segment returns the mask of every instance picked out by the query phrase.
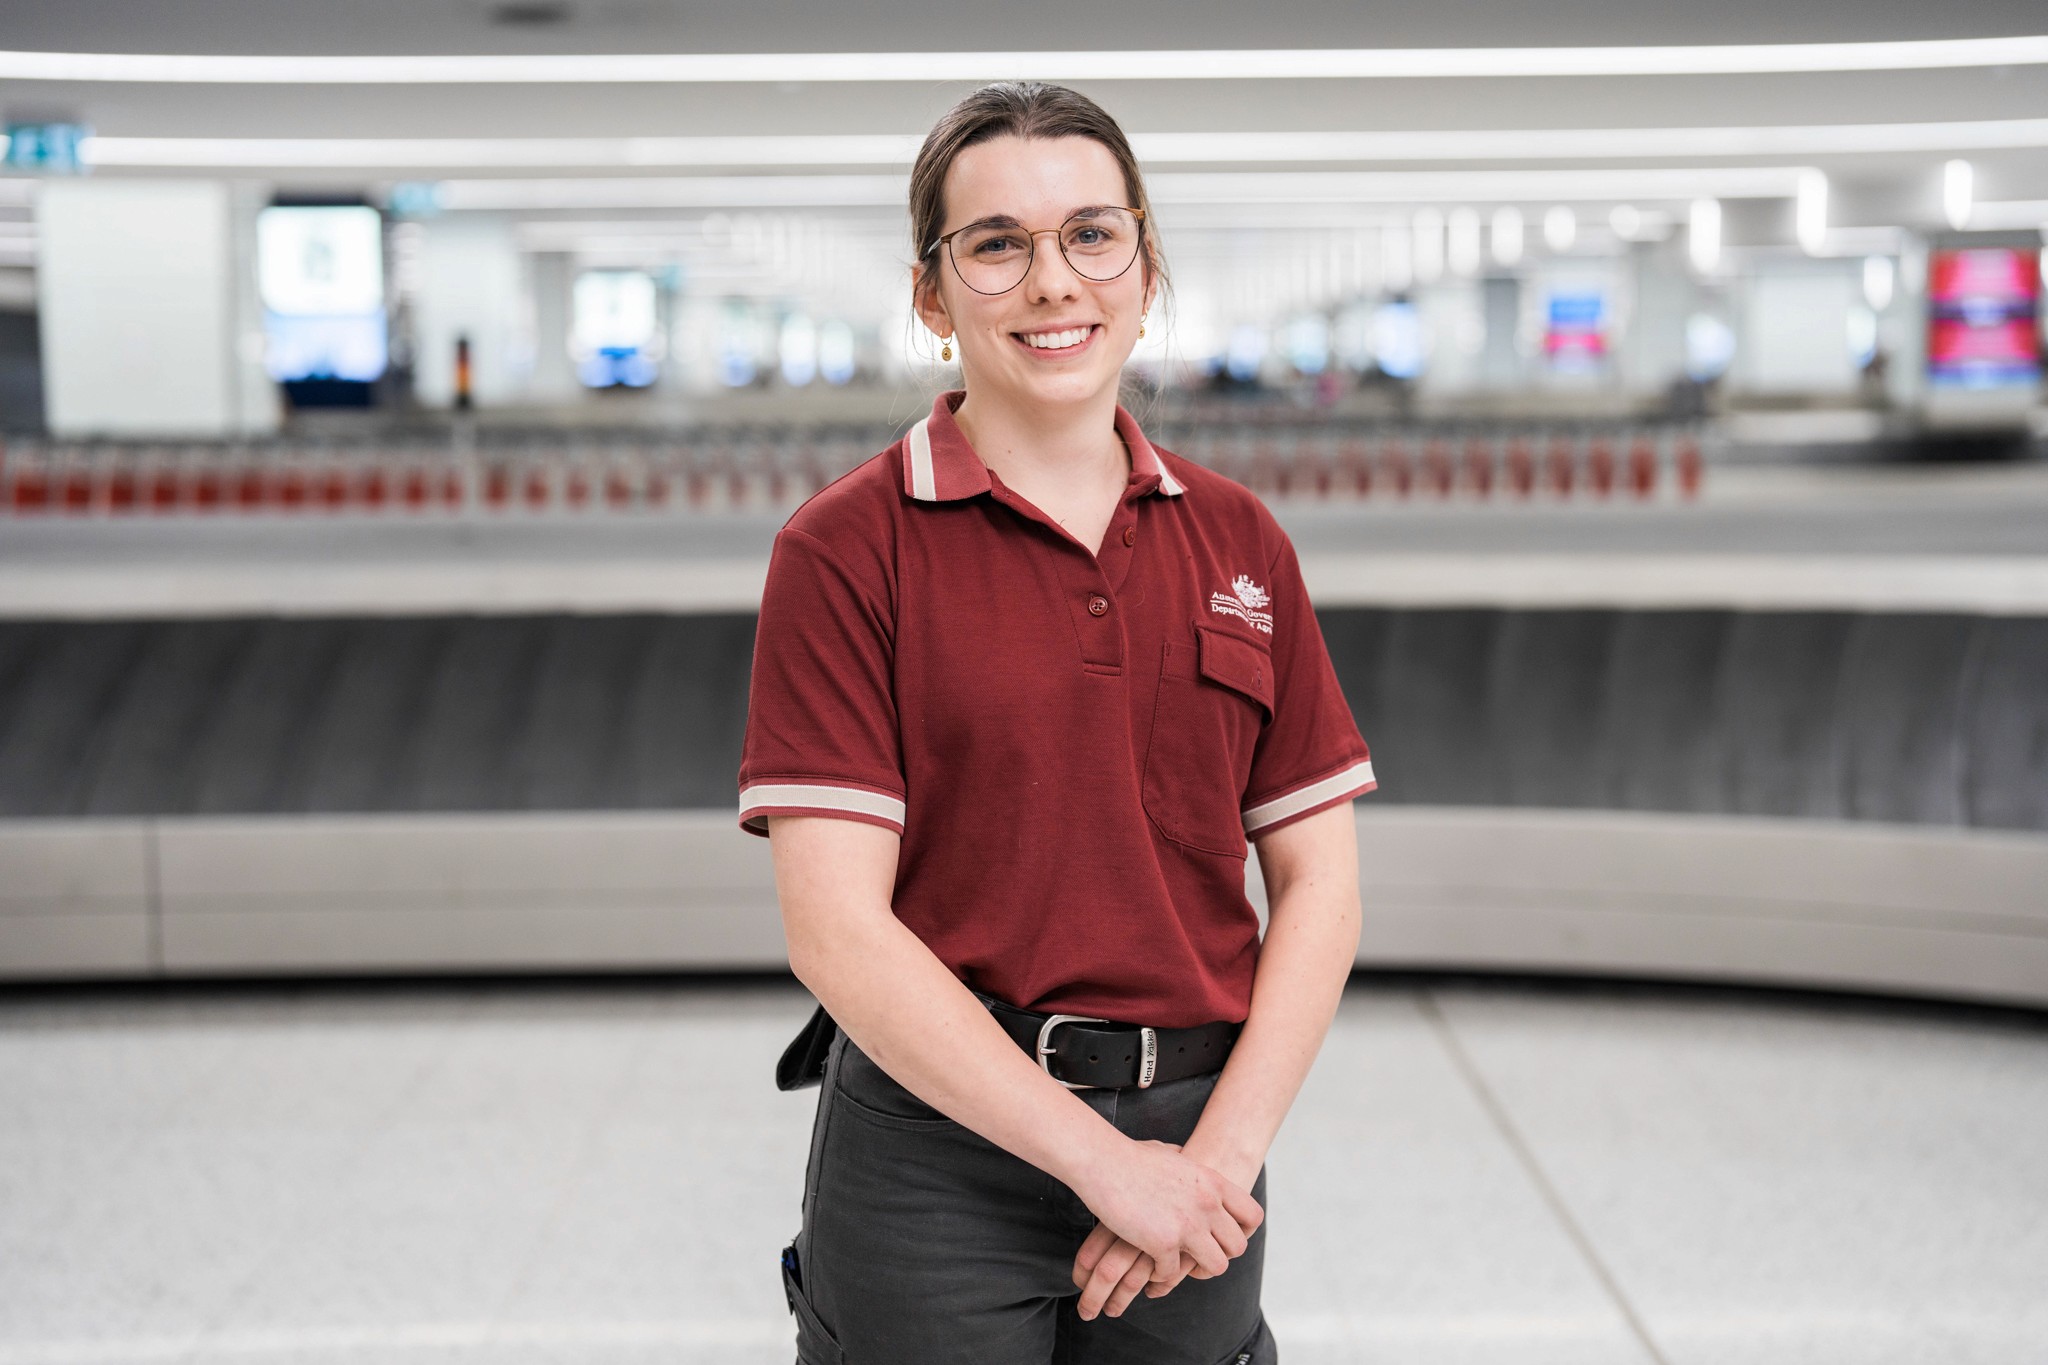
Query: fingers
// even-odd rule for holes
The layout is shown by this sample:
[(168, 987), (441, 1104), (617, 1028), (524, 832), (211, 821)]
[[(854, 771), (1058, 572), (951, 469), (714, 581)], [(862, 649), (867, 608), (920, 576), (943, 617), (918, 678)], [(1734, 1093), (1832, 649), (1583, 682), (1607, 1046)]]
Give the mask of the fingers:
[[(1111, 1317), (1120, 1317), (1140, 1292), (1151, 1298), (1163, 1297), (1188, 1276), (1195, 1263), (1185, 1255), (1177, 1257), (1177, 1270), (1164, 1278), (1154, 1278), (1156, 1266), (1151, 1256), (1138, 1252), (1130, 1267), (1112, 1289), (1099, 1311)], [(1129, 1248), (1130, 1244), (1119, 1240), (1117, 1246)], [(1081, 1314), (1085, 1318), (1090, 1315), (1084, 1307)]]
[(1077, 1310), (1082, 1320), (1092, 1320), (1104, 1307), (1132, 1267), (1142, 1259), (1146, 1265), (1148, 1279), (1150, 1258), (1129, 1243), (1119, 1239), (1100, 1258), (1082, 1288)]
[(1222, 1180), (1224, 1209), (1235, 1219), (1246, 1236), (1255, 1231), (1263, 1220), (1263, 1209), (1249, 1193), (1238, 1188), (1227, 1180)]
[(1184, 1245), (1183, 1252), (1194, 1259), (1198, 1266), (1214, 1275), (1221, 1275), (1228, 1268), (1229, 1258), (1215, 1237), (1205, 1233)]
[(1084, 1286), (1103, 1255), (1121, 1239), (1104, 1224), (1099, 1222), (1084, 1241), (1077, 1254), (1072, 1275), (1076, 1288)]
[(1156, 1298), (1162, 1297), (1171, 1291), (1196, 1268), (1192, 1260), (1183, 1254), (1179, 1258), (1178, 1270), (1168, 1278), (1155, 1278), (1148, 1283), (1144, 1291), (1147, 1297)]
[(1238, 1224), (1229, 1219), (1223, 1219), (1214, 1230), (1215, 1237), (1224, 1252), (1229, 1258), (1234, 1259), (1243, 1254), (1248, 1246), (1248, 1237)]
[(1154, 1265), (1151, 1256), (1140, 1254), (1114, 1288), (1104, 1307), (1104, 1311), (1111, 1317), (1120, 1316), (1140, 1292), (1150, 1283)]

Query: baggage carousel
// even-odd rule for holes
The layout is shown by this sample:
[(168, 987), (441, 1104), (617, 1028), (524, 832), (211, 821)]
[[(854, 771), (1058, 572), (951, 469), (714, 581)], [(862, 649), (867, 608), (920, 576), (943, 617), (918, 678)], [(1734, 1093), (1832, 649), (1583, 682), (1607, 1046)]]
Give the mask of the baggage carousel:
[[(1360, 964), (1764, 982), (2041, 1005), (2048, 989), (2048, 475), (2023, 465), (1975, 470), (1731, 472), (1699, 504), (1493, 506), (1274, 502), (1300, 552), (1327, 641), (1383, 785), (1357, 804), (1367, 915)], [(785, 962), (765, 844), (738, 831), (732, 811), (754, 617), (769, 542), (788, 509), (717, 515), (17, 520), (0, 539), (0, 974), (41, 978), (777, 968)]]

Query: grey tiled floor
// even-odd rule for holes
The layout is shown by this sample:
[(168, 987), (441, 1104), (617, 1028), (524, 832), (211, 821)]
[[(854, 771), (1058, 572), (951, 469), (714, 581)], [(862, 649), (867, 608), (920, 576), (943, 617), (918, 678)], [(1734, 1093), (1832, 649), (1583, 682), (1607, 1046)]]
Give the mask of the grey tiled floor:
[[(454, 1363), (788, 1362), (790, 1331), (772, 1261), (794, 1224), (813, 1097), (773, 1091), (771, 1062), (809, 1006), (793, 985), (641, 982), (19, 994), (0, 1000), (0, 1365)], [(1448, 1365), (1966, 1362), (1999, 1365), (2048, 1358), (2048, 1018), (1732, 992), (1417, 980), (1356, 984), (1270, 1164), (1267, 1308), (1289, 1365), (1360, 1361)]]

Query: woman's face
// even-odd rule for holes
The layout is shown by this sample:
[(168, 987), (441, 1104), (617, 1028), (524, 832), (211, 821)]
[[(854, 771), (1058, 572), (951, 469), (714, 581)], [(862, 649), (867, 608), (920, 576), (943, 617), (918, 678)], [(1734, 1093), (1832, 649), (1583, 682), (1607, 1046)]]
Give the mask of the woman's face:
[(1077, 212), (1104, 206), (1132, 207), (1118, 163), (1107, 147), (1088, 137), (1029, 139), (1005, 136), (967, 148), (956, 157), (945, 178), (942, 234), (990, 219), (1010, 222), (1036, 234), (1029, 270), (1018, 285), (1001, 294), (979, 294), (965, 284), (942, 245), (933, 288), (917, 291), (919, 317), (939, 335), (952, 334), (969, 393), (1021, 404), (1065, 405), (1085, 401), (1115, 388), (1150, 301), (1151, 281), (1144, 254), (1117, 278), (1100, 282), (1078, 275), (1059, 250), (1057, 229)]

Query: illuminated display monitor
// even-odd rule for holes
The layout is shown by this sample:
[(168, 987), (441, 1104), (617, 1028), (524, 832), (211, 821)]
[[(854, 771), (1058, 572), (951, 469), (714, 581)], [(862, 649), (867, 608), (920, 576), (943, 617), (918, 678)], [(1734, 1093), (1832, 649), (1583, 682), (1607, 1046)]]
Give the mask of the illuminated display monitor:
[(578, 275), (573, 286), (570, 352), (582, 383), (591, 388), (645, 388), (656, 380), (662, 348), (656, 283), (647, 273), (631, 270), (591, 270)]
[(1552, 368), (1565, 371), (1582, 371), (1596, 368), (1604, 362), (1608, 351), (1606, 298), (1603, 292), (1596, 289), (1572, 288), (1557, 290), (1548, 294), (1545, 309), (1544, 352)]
[(2041, 361), (2037, 324), (2041, 287), (2038, 253), (2013, 246), (1938, 249), (1930, 254), (1928, 281), (1928, 377), (1934, 387), (1951, 389), (2031, 389), (2041, 381)]
[(315, 380), (374, 381), (388, 364), (381, 217), (374, 208), (359, 206), (281, 206), (264, 209), (257, 221), (258, 290), (265, 310), (266, 369), (279, 382)]

